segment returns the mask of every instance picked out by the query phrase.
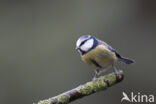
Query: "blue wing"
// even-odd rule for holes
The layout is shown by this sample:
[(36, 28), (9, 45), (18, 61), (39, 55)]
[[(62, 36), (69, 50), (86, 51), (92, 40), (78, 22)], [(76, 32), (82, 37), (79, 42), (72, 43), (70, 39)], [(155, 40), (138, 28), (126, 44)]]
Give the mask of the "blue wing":
[(109, 50), (113, 52), (118, 53), (117, 51), (105, 42), (100, 40), (99, 39), (99, 44), (102, 45), (106, 46)]
[(130, 64), (136, 62), (134, 60), (121, 56), (117, 51), (105, 42), (100, 40), (99, 39), (99, 44), (106, 46), (110, 51), (114, 52), (117, 57), (119, 60), (120, 61), (124, 62), (126, 64)]

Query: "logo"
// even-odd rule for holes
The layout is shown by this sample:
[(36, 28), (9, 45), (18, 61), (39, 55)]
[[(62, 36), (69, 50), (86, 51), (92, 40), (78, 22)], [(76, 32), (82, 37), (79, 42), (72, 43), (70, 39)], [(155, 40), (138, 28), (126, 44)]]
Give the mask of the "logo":
[(154, 102), (154, 95), (150, 94), (151, 95), (142, 94), (139, 92), (136, 94), (133, 92), (130, 93), (130, 95), (127, 95), (124, 91), (122, 94), (123, 96), (121, 100), (121, 102), (127, 101), (128, 102), (139, 102), (137, 103), (141, 102), (145, 102), (150, 103)]

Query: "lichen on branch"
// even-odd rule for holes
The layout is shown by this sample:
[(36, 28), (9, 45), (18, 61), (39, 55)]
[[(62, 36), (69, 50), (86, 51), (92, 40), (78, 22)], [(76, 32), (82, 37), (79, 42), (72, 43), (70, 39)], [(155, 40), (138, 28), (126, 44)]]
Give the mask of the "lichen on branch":
[(85, 96), (87, 96), (93, 93), (95, 93), (99, 91), (104, 90), (113, 85), (123, 80), (124, 76), (123, 71), (120, 70), (121, 76), (121, 78), (117, 78), (114, 72), (100, 77), (95, 80), (97, 81), (92, 81), (85, 83), (87, 84), (81, 85), (73, 89), (63, 93), (54, 97), (44, 100), (38, 102), (37, 104), (66, 104), (71, 102), (77, 99), (81, 98)]

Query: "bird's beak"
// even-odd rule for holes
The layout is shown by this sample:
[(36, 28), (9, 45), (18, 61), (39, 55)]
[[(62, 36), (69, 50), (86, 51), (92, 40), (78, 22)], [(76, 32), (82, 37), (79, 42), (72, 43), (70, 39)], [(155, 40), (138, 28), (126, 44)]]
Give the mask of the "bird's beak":
[(74, 48), (78, 51), (79, 49), (79, 47)]

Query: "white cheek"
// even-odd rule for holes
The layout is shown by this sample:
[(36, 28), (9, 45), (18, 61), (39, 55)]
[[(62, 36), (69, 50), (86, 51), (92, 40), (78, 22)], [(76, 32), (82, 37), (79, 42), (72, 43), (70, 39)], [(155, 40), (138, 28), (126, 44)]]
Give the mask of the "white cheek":
[(86, 51), (87, 51), (92, 48), (93, 44), (93, 41), (95, 40), (91, 39), (87, 41), (81, 46), (81, 50)]
[(77, 40), (76, 45), (78, 48), (80, 45), (81, 41), (79, 40)]

